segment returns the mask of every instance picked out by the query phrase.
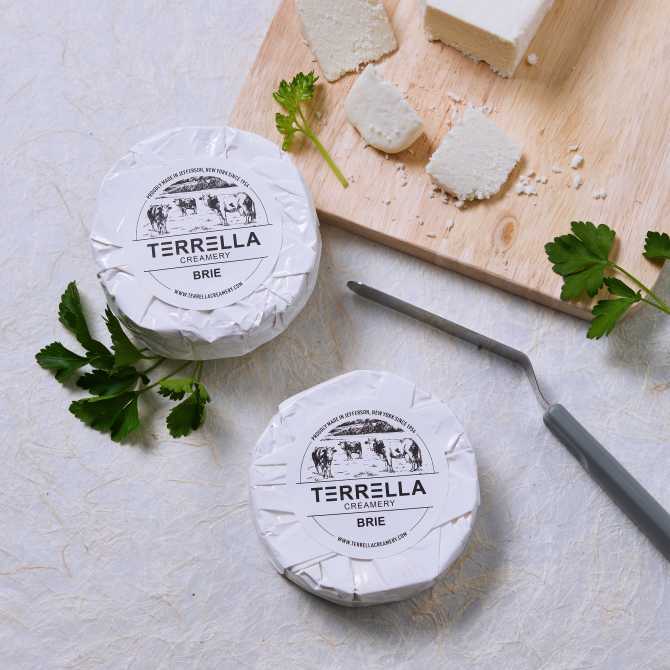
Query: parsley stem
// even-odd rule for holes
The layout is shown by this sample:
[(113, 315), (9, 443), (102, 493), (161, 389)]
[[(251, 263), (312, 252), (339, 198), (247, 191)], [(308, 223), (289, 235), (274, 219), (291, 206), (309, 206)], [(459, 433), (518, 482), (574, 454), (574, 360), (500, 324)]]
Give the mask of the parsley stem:
[(152, 371), (157, 367), (164, 363), (166, 359), (162, 357), (157, 357), (157, 362), (152, 365), (141, 373), (145, 375)]
[(300, 115), (303, 120), (303, 126), (300, 128), (305, 135), (310, 139), (324, 159), (344, 188), (348, 188), (349, 184), (347, 180), (326, 149), (321, 143), (316, 135), (305, 121), (301, 112)]
[(177, 374), (182, 370), (188, 366), (192, 364), (192, 361), (186, 361), (181, 365), (169, 374), (161, 378), (152, 384), (144, 388), (139, 391), (140, 394), (145, 392), (159, 385), (163, 382), (169, 379)]
[(197, 361), (195, 366), (194, 373), (194, 380), (199, 383), (203, 368), (203, 361)]
[[(660, 310), (664, 312), (666, 312), (666, 310), (661, 307), (658, 303), (654, 302), (653, 301), (646, 298), (641, 298), (641, 302), (643, 302)], [(668, 314), (670, 314), (670, 311), (667, 311)]]
[(644, 300), (666, 314), (670, 314), (670, 306), (663, 301), (657, 294), (645, 285), (634, 276), (619, 265), (612, 263), (612, 267), (622, 273), (640, 288), (646, 292), (651, 297), (654, 302), (648, 300)]
[(156, 359), (166, 360), (160, 356), (153, 354), (148, 348), (144, 347), (140, 349), (139, 350), (142, 359), (151, 360), (158, 360)]

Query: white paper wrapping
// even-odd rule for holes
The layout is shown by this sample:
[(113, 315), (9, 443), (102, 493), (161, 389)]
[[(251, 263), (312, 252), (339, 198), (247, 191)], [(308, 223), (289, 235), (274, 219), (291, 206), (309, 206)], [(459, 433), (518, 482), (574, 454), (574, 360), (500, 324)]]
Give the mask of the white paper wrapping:
[[(309, 592), (333, 602), (353, 606), (378, 604), (407, 598), (431, 586), (461, 553), (471, 533), (480, 499), (475, 456), (459, 422), (442, 401), (417, 389), (413, 383), (386, 372), (354, 371), (319, 385), (284, 401), (257, 443), (250, 472), (251, 502), (256, 528), (276, 570)], [(402, 503), (415, 497), (396, 498), (394, 503), (409, 508), (341, 514), (343, 502), (324, 504), (324, 511), (333, 513), (311, 516), (305, 508), (304, 488), (365, 484), (394, 487), (398, 481), (409, 489), (414, 478), (423, 481), (427, 495), (417, 494), (418, 503)], [(421, 444), (423, 463), (414, 473), (408, 457), (392, 457), (393, 472), (386, 472), (386, 462), (373, 452), (366, 426), (381, 426), (365, 421), (381, 416), (389, 427), (398, 425), (391, 417), (406, 419), (406, 432), (374, 433), (388, 453), (409, 434), (414, 445)], [(406, 529), (409, 537), (387, 546), (359, 549), (339, 545), (335, 535), (346, 535), (356, 519), (385, 516), (387, 528), (355, 531), (357, 540), (362, 540), (361, 531), (380, 539)], [(335, 445), (331, 465), (333, 476), (320, 477), (318, 468), (310, 463), (310, 455), (323, 449), (325, 445)], [(360, 458), (356, 452), (348, 460), (343, 443), (361, 444)], [(332, 417), (324, 430), (320, 429), (324, 417)], [(432, 507), (426, 512), (414, 511), (421, 505)], [(307, 472), (309, 482), (297, 483)], [(332, 524), (322, 533), (321, 523)], [(364, 432), (343, 435), (343, 430)]]
[[(173, 129), (136, 144), (111, 170), (102, 182), (91, 240), (99, 274), (111, 308), (142, 343), (159, 355), (177, 359), (208, 359), (244, 355), (282, 333), (306, 303), (316, 283), (321, 247), (317, 216), (308, 189), (288, 155), (264, 137), (227, 127), (189, 127)], [(254, 274), (255, 266), (241, 277), (235, 299), (215, 298), (206, 302), (207, 309), (182, 304), (187, 298), (171, 298), (160, 282), (151, 283), (151, 278), (167, 276), (147, 272), (143, 274), (131, 257), (133, 241), (137, 247), (140, 227), (149, 231), (147, 241), (167, 242), (180, 236), (168, 234), (189, 226), (187, 238), (202, 230), (201, 236), (224, 234), (229, 245), (234, 231), (243, 240), (250, 230), (271, 230), (280, 243), (260, 261), (260, 270)], [(180, 168), (232, 167), (243, 174), (262, 197), (248, 213), (239, 201), (243, 186), (228, 189), (195, 190), (170, 197), (159, 189), (153, 202), (147, 196), (150, 188)], [(168, 203), (167, 216), (154, 215), (150, 227), (146, 211), (151, 202)], [(222, 280), (202, 281), (207, 291), (217, 290)], [(222, 272), (252, 265), (221, 263)], [(253, 227), (264, 214), (273, 227)], [(260, 218), (251, 224), (243, 217), (252, 212)], [(214, 207), (208, 204), (211, 194), (219, 194)], [(216, 263), (203, 263), (208, 269), (217, 267)]]

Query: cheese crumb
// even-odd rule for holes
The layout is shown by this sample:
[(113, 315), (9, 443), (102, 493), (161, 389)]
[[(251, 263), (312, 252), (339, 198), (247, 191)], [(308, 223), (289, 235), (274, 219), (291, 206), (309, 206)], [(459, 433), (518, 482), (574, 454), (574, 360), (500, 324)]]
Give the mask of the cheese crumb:
[(593, 198), (597, 200), (604, 200), (608, 197), (608, 193), (605, 190), (601, 189), (597, 189), (593, 191)]
[(575, 154), (571, 160), (570, 165), (571, 168), (576, 170), (582, 166), (584, 162), (584, 158), (583, 156), (579, 154)]
[(552, 172), (556, 174), (561, 174), (563, 173), (563, 169), (560, 167), (556, 165), (553, 165), (551, 168)]
[(464, 102), (464, 98), (461, 96), (452, 91), (448, 91), (447, 96), (454, 102), (459, 104)]
[(532, 66), (534, 66), (538, 64), (540, 60), (539, 56), (535, 53), (530, 53), (527, 57), (527, 63)]
[(578, 174), (573, 175), (572, 184), (573, 182), (573, 187), (577, 190), (582, 186), (583, 182), (583, 178), (581, 174), (577, 173)]
[(534, 173), (527, 175), (520, 175), (519, 179), (516, 184), (515, 188), (517, 195), (536, 196), (538, 195), (537, 187), (533, 182), (532, 184), (531, 178)]
[(568, 150), (571, 152), (575, 152), (579, 150), (580, 145), (578, 144), (573, 144), (568, 146)]

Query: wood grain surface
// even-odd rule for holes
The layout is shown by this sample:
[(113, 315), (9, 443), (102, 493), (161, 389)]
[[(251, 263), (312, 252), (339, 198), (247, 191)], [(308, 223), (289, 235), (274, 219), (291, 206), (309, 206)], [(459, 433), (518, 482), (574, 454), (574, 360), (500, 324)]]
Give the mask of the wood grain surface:
[[(297, 143), (292, 152), (313, 193), (321, 219), (490, 284), (587, 319), (589, 304), (570, 304), (559, 300), (561, 279), (552, 272), (542, 247), (555, 236), (567, 232), (571, 219), (587, 220), (612, 226), (618, 234), (617, 260), (649, 285), (655, 282), (661, 269), (640, 256), (647, 229), (669, 230), (670, 188), (669, 40), (666, 33), (670, 12), (668, 0), (558, 0), (529, 47), (541, 57), (538, 66), (521, 65), (513, 79), (499, 78), (483, 63), (475, 63), (447, 46), (426, 41), (418, 0), (386, 0), (386, 5), (399, 41), (399, 50), (379, 63), (384, 77), (398, 85), (425, 121), (425, 134), (411, 149), (390, 158), (366, 146), (345, 117), (343, 102), (357, 75), (351, 74), (330, 85), (323, 79), (311, 112), (311, 122), (352, 184), (345, 191), (317, 153), (309, 144)], [(523, 147), (523, 159), (500, 194), (489, 201), (474, 203), (460, 211), (435, 195), (424, 165), (465, 104), (492, 106), (491, 118)], [(283, 0), (236, 104), (230, 124), (280, 141), (274, 125), (275, 104), (270, 95), (282, 78), (289, 78), (298, 71), (320, 70), (302, 36), (293, 0)], [(538, 184), (538, 197), (518, 196), (513, 188), (519, 174), (531, 171), (549, 178), (547, 185)], [(584, 160), (582, 189), (572, 189), (569, 146), (578, 143)], [(609, 193), (605, 201), (592, 198), (596, 188)], [(464, 103), (454, 102), (449, 93), (464, 97)], [(554, 165), (562, 167), (562, 175), (551, 172)], [(357, 279), (366, 280), (363, 267)]]

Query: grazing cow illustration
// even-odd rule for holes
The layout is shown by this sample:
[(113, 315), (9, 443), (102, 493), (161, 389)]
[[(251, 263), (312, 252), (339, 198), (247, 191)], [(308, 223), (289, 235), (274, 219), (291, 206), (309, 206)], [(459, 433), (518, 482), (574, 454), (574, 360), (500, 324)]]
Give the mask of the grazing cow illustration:
[(316, 447), (311, 454), (316, 472), (325, 478), (333, 478), (332, 469), (333, 456), (336, 451), (336, 447)]
[(183, 217), (188, 213), (195, 214), (197, 213), (196, 198), (181, 198), (183, 199), (178, 199), (174, 202), (180, 210)]
[[(420, 449), (418, 452), (418, 460), (419, 466), (408, 459), (408, 451), (409, 443), (413, 444), (413, 440), (407, 438), (400, 441), (398, 445), (389, 444), (376, 438), (373, 438), (366, 441), (366, 444), (370, 446), (371, 450), (385, 463), (385, 471), (390, 472), (395, 472), (393, 465), (393, 459), (404, 459), (411, 463), (411, 467), (412, 471), (419, 469), (420, 465)], [(395, 443), (397, 440), (393, 440)]]
[(147, 211), (147, 216), (149, 220), (152, 230), (157, 233), (163, 235), (167, 234), (167, 221), (171, 207), (170, 205), (152, 205)]
[(406, 459), (410, 466), (410, 471), (414, 472), (422, 469), (422, 456), (420, 447), (417, 445), (415, 441), (410, 438), (407, 438), (402, 441), (402, 448)]
[(370, 447), (374, 454), (378, 456), (385, 464), (385, 471), (389, 472), (393, 472), (392, 460), (389, 455), (389, 450), (383, 441), (376, 438), (366, 440), (365, 444)]
[(237, 210), (240, 215), (244, 217), (245, 221), (245, 224), (255, 223), (256, 219), (256, 210), (254, 201), (247, 193), (239, 193), (237, 199)]
[(385, 446), (382, 440), (374, 438), (365, 441), (365, 444), (369, 446), (375, 455), (377, 455), (379, 459), (385, 460)]
[[(207, 206), (220, 217), (226, 227), (228, 224), (227, 219), (224, 214), (221, 210), (221, 205), (218, 196), (210, 194), (207, 195)], [(225, 204), (224, 206), (224, 212), (225, 210)]]
[(362, 458), (362, 447), (361, 442), (350, 442), (344, 441), (337, 444), (340, 446), (344, 452), (348, 461), (352, 459), (352, 455), (356, 454), (359, 459)]
[(234, 213), (243, 218), (245, 224), (255, 223), (256, 219), (256, 211), (254, 201), (245, 192), (240, 192), (228, 195), (221, 196), (221, 203), (223, 207), (224, 218), (228, 219), (227, 215)]

